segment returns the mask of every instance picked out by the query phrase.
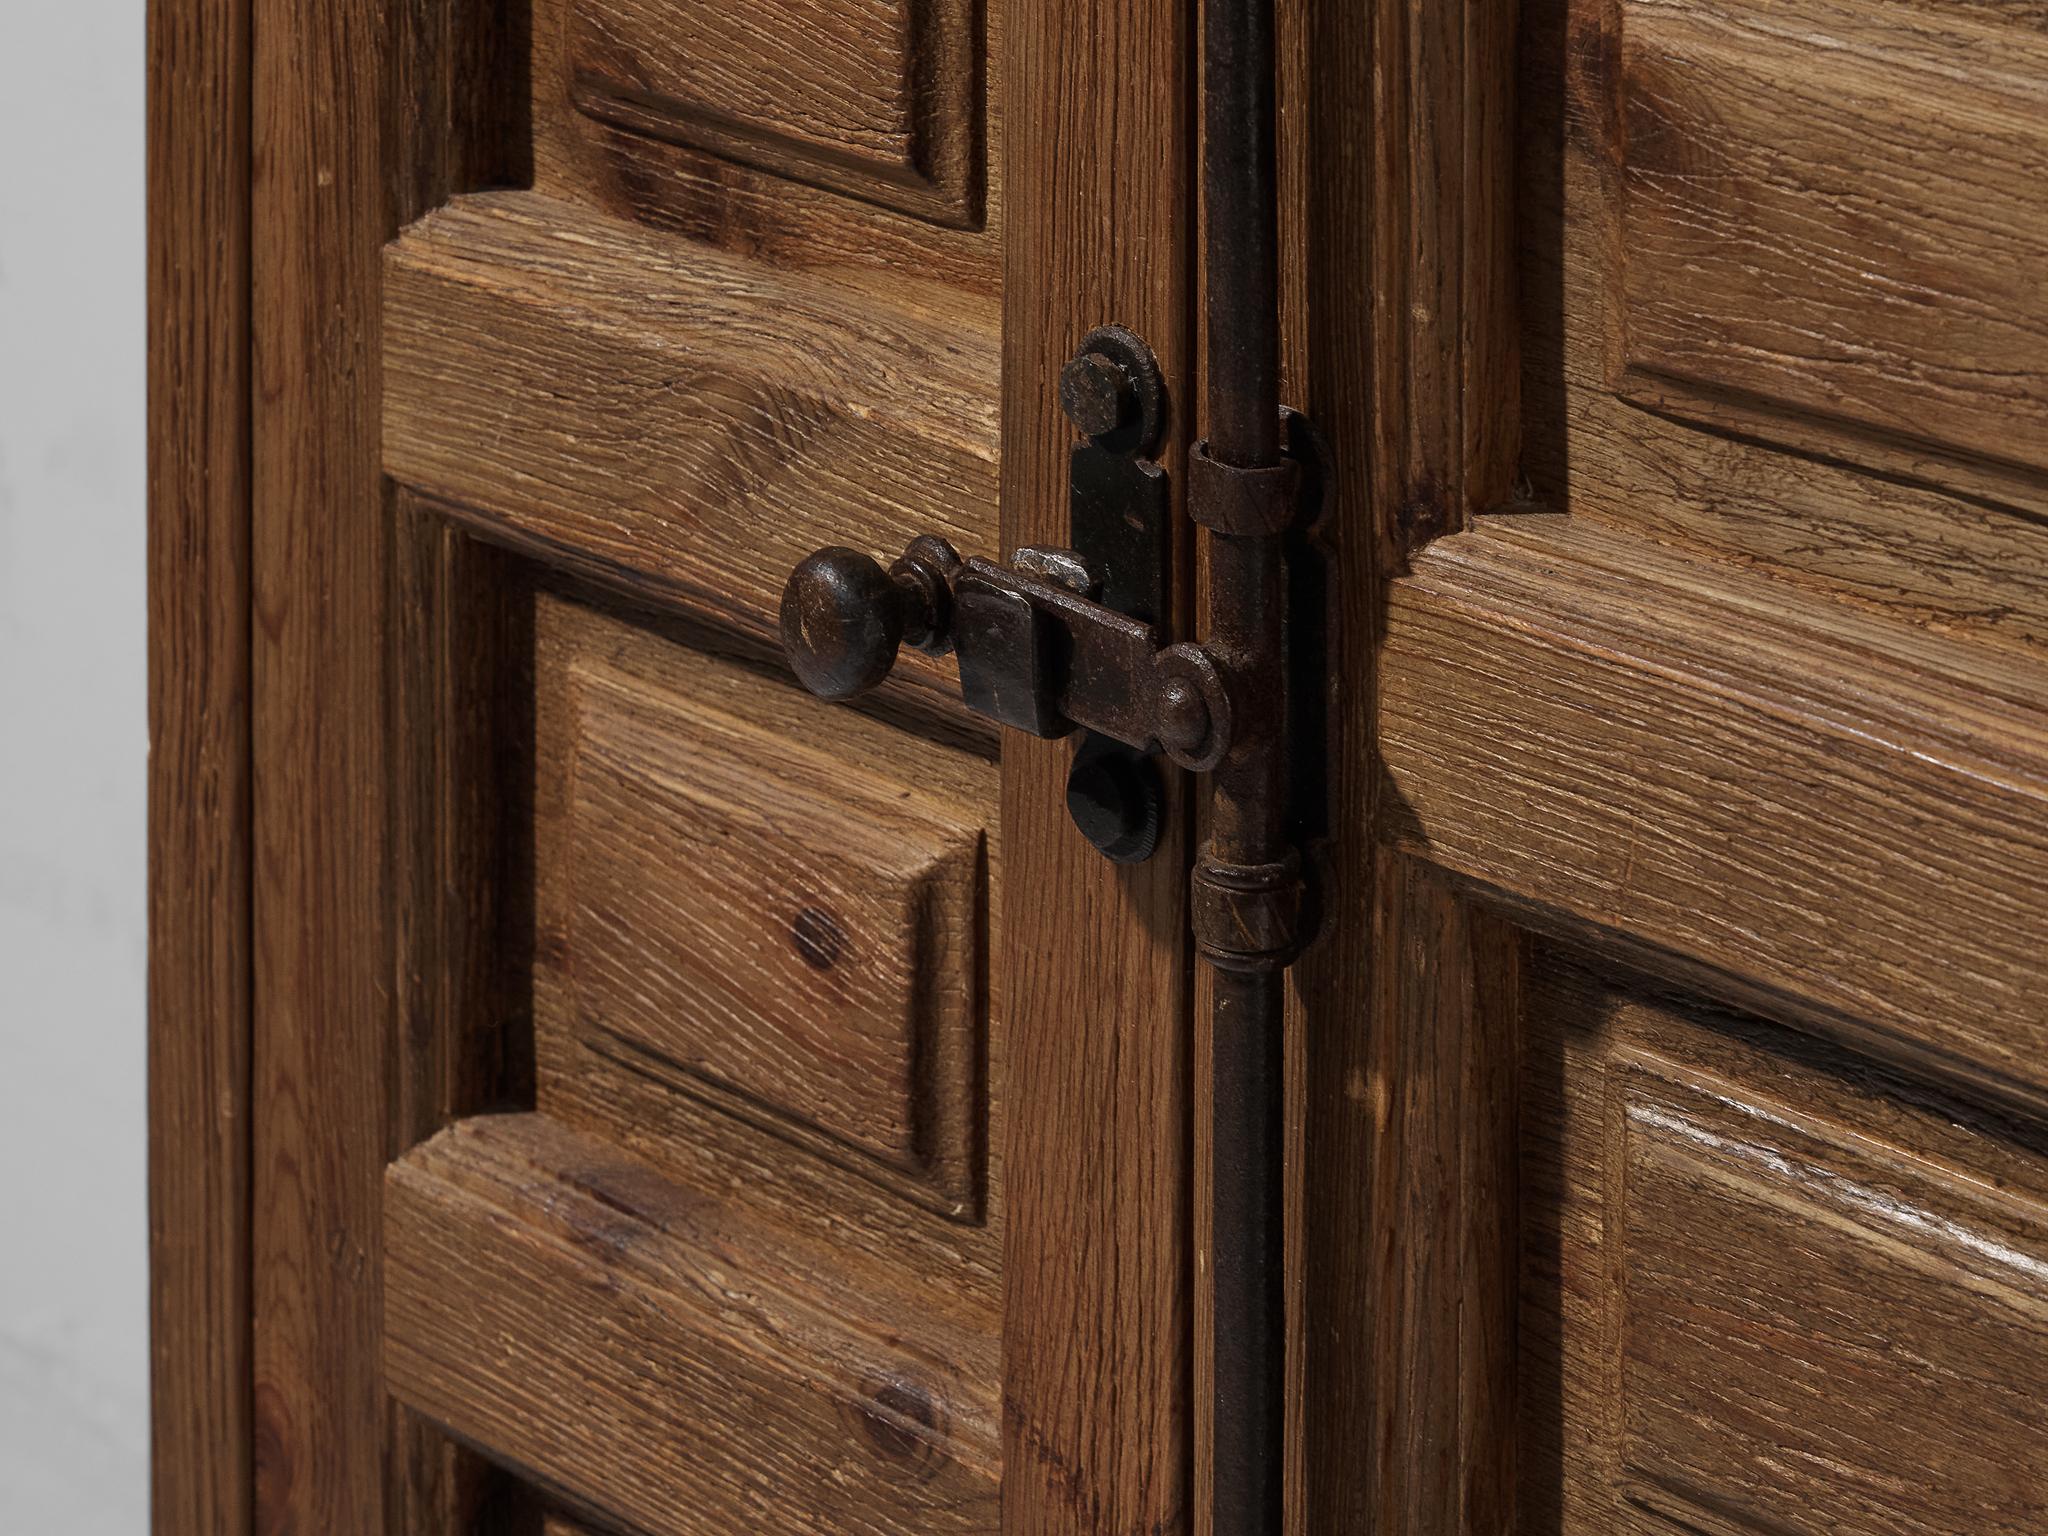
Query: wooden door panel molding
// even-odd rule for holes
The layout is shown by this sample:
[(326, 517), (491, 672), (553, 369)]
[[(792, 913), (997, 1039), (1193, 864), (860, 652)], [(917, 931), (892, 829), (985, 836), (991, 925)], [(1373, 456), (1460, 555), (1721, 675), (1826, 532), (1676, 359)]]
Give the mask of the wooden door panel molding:
[[(1740, 0), (1691, 10), (1628, 0), (1533, 0), (1521, 10), (1515, 180), (1525, 471), (1538, 501), (1709, 547), (1740, 550), (1813, 586), (1888, 607), (1911, 622), (1960, 623), (2038, 637), (2043, 625), (2041, 516), (2048, 507), (2038, 335), (2044, 316), (2028, 154), (2040, 155), (2038, 96), (2048, 83), (2040, 34), (2007, 8), (1968, 4), (1932, 17), (1904, 5), (1759, 7)], [(1642, 132), (1633, 139), (1623, 108), (1633, 98)], [(1983, 367), (1983, 406), (1967, 381)]]
[(583, 112), (627, 129), (673, 140), (949, 225), (973, 228), (980, 220), (984, 69), (978, 7), (970, 0), (763, 0), (738, 8), (708, 0), (572, 0), (568, 7), (566, 71), (571, 98)]
[(2048, 1308), (2040, 1287), (2048, 1252), (2048, 1169), (2037, 1124), (1986, 1111), (1913, 1077), (1760, 1019), (1705, 1008), (1575, 949), (1530, 948), (1520, 1058), (1522, 1314), (1520, 1372), (1523, 1518), (1568, 1529), (1634, 1530), (1653, 1520), (1727, 1532), (2010, 1533), (2034, 1527), (2048, 1449), (2037, 1405), (2048, 1362)]
[[(388, 471), (496, 539), (633, 595), (771, 639), (784, 580), (801, 557), (825, 543), (894, 551), (922, 532), (938, 533), (969, 552), (993, 549), (997, 506), (999, 319), (992, 305), (919, 282), (850, 285), (659, 235), (528, 193), (469, 196), (411, 228), (386, 257), (384, 454)], [(909, 653), (889, 686), (964, 716), (948, 668)]]
[(547, 1483), (650, 1536), (712, 1536), (755, 1527), (867, 1536), (994, 1529), (1000, 1476), (998, 1388), (987, 1326), (882, 1270), (849, 1265), (845, 1253), (783, 1232), (730, 1190), (685, 1188), (607, 1143), (528, 1114), (463, 1121), (398, 1162), (387, 1177), (385, 1319), (387, 1377), (401, 1400)]
[(1632, 1497), (1682, 1524), (1741, 1523), (1813, 1536), (1968, 1530), (2016, 1536), (2035, 1527), (2048, 1474), (2048, 1441), (2039, 1432), (2039, 1394), (2048, 1377), (2048, 1206), (1928, 1172), (1919, 1159), (1717, 1077), (1695, 1078), (1665, 1061), (1619, 1059), (1608, 1077), (1610, 1125), (1618, 1126), (1618, 1163), (1609, 1173), (1620, 1296), (1619, 1458)]
[[(1705, 7), (1664, 0), (1620, 0), (1618, 53), (1622, 355), (1624, 392), (1658, 402), (1660, 375), (1971, 454), (2048, 473), (2048, 254), (2033, 223), (2048, 146), (2048, 44), (2026, 24), (1995, 25), (1900, 4), (1802, 0), (1788, 6), (1726, 0)], [(1968, 101), (1959, 101), (1958, 71), (1969, 69)]]
[(549, 600), (540, 613), (536, 816), (541, 1025), (681, 1093), (851, 1167), (959, 1221), (986, 1217), (989, 842), (997, 771), (977, 758), (879, 728), (835, 731), (832, 753), (791, 740), (810, 715), (790, 687), (657, 641), (615, 621)]
[(1769, 585), (1725, 567), (1660, 558), (1634, 540), (1563, 520), (1507, 517), (1433, 546), (1392, 593), (1380, 688), (1391, 832), (1415, 852), (1527, 901), (1554, 907), (1863, 1028), (2006, 1091), (2045, 1093), (2038, 978), (2048, 919), (2048, 704), (2038, 678), (1974, 652), (1830, 608), (1789, 612)]
[[(1005, 0), (774, 0), (747, 8), (687, 0), (682, 7), (643, 0), (532, 0), (533, 188), (542, 194), (652, 230), (702, 241), (787, 267), (901, 281), (908, 274), (998, 300), (1002, 290), (1003, 130), (1000, 55), (1007, 25)], [(648, 43), (658, 92), (694, 96), (714, 110), (678, 118), (676, 97), (610, 95), (625, 108), (594, 117), (584, 103), (608, 110), (575, 86), (592, 28), (581, 7), (622, 17), (626, 50)], [(744, 34), (755, 17), (780, 14), (813, 25), (823, 14), (861, 38), (845, 57), (824, 56), (800, 30), (745, 59), (686, 58), (696, 41), (681, 24), (686, 15), (697, 33)], [(849, 119), (898, 124), (913, 171), (872, 158), (858, 159), (834, 147)], [(902, 60), (881, 42), (905, 20), (934, 47)], [(781, 71), (809, 79), (777, 93), (764, 86)]]
[[(408, 840), (421, 766), (448, 741), (432, 714), (409, 715), (392, 687), (405, 605), (435, 591), (439, 533), (408, 522), (379, 462), (381, 247), (398, 228), (453, 192), (523, 175), (526, 143), (519, 8), (477, 3), (409, 9), (368, 0), (252, 1), (249, 68), (251, 141), (250, 300), (251, 672), (252, 805), (251, 1282), (255, 1529), (380, 1536), (396, 1521), (425, 1532), (459, 1524), (484, 1474), (410, 1416), (393, 1414), (380, 1365), (380, 1215), (384, 1164), (424, 1129), (417, 1121), (475, 1086), (461, 1048), (478, 1022), (417, 1011), (423, 976), (461, 983), (476, 973), (442, 945), (457, 930), (416, 905), (418, 865), (394, 869), (392, 849), (424, 855), (433, 844)], [(457, 666), (488, 651), (465, 634)]]

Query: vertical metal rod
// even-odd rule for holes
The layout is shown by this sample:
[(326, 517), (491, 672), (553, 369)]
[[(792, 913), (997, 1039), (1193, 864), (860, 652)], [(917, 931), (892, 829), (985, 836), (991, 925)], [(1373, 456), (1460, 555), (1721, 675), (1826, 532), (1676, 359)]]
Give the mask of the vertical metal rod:
[(1276, 1536), (1283, 1526), (1284, 1364), (1282, 1151), (1280, 1028), (1284, 987), (1280, 972), (1247, 973), (1218, 970), (1215, 976), (1212, 1057), (1217, 1085), (1212, 1119), (1213, 1307), (1214, 1346), (1212, 1515), (1214, 1536)]
[[(1213, 1470), (1209, 1494), (1215, 1536), (1278, 1536), (1283, 1522), (1284, 1398), (1283, 978), (1286, 957), (1200, 933), (1202, 952), (1214, 963), (1211, 1149), (1213, 1311)], [(1203, 169), (1206, 224), (1207, 454), (1232, 470), (1260, 470), (1280, 463), (1278, 253), (1273, 0), (1205, 0)], [(1292, 881), (1292, 857), (1286, 843), (1286, 613), (1282, 539), (1279, 535), (1233, 533), (1211, 526), (1207, 648), (1238, 677), (1249, 680), (1237, 751), (1215, 774), (1208, 845), (1196, 881), (1243, 889)]]
[(1242, 467), (1273, 464), (1279, 459), (1279, 359), (1274, 0), (1206, 0), (1205, 33), (1203, 174), (1205, 185), (1208, 439), (1211, 453), (1225, 464)]

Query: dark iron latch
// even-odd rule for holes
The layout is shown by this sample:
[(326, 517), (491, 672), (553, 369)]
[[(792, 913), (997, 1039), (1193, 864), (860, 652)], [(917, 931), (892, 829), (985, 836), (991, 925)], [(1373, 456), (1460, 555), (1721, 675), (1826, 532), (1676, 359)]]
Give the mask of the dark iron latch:
[[(1263, 719), (1275, 679), (1232, 675), (1230, 659), (1201, 644), (1168, 642), (1161, 631), (1172, 597), (1171, 489), (1166, 472), (1152, 457), (1165, 426), (1166, 396), (1153, 353), (1133, 332), (1114, 326), (1091, 331), (1061, 375), (1061, 403), (1082, 437), (1070, 453), (1070, 548), (1020, 548), (1007, 564), (960, 555), (942, 538), (919, 536), (887, 570), (869, 554), (841, 546), (819, 550), (796, 566), (783, 593), (780, 616), (783, 643), (799, 679), (814, 693), (836, 700), (865, 692), (886, 678), (903, 643), (957, 659), (963, 698), (972, 709), (1002, 724), (1046, 739), (1086, 732), (1069, 776), (1069, 805), (1078, 826), (1105, 855), (1124, 863), (1148, 857), (1156, 846), (1161, 793), (1153, 758), (1161, 753), (1189, 771), (1210, 772), (1230, 756), (1241, 718)], [(1274, 532), (1288, 521), (1293, 465), (1251, 479), (1211, 469), (1198, 449), (1194, 486), (1216, 509), (1196, 515), (1216, 532)]]

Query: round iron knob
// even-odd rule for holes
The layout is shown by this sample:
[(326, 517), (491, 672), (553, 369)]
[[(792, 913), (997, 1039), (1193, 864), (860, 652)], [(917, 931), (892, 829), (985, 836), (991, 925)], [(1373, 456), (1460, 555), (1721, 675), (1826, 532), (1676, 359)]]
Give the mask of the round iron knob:
[(818, 550), (797, 564), (784, 588), (779, 612), (782, 645), (794, 671), (807, 690), (827, 699), (845, 699), (870, 690), (888, 676), (904, 640), (939, 655), (950, 646), (951, 577), (961, 564), (956, 552), (942, 540), (927, 535), (914, 540), (903, 557), (887, 572), (874, 557), (841, 545)]
[(785, 587), (779, 612), (783, 647), (801, 683), (813, 693), (828, 699), (848, 698), (877, 686), (891, 671), (902, 639), (909, 597), (874, 558), (848, 547), (836, 546), (814, 552), (796, 566)]

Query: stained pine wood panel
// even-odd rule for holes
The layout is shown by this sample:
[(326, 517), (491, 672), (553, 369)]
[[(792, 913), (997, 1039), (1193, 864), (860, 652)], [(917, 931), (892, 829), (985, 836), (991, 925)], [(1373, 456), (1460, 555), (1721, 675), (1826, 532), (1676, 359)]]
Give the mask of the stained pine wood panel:
[[(996, 528), (998, 315), (987, 302), (905, 278), (871, 286), (789, 272), (518, 193), (471, 196), (407, 231), (387, 263), (384, 448), (389, 471), (495, 538), (639, 595), (771, 638), (787, 572), (814, 548), (841, 542), (892, 556), (920, 532), (951, 538), (964, 553), (992, 553)], [(951, 669), (907, 649), (891, 687), (912, 686), (959, 709)]]
[(2011, 1091), (2040, 1095), (2044, 1010), (2036, 979), (2048, 914), (2048, 697), (2037, 674), (1953, 644), (1828, 608), (1787, 613), (1769, 583), (1658, 555), (1639, 542), (1556, 518), (1507, 517), (1433, 546), (1391, 596), (1381, 682), (1382, 738), (1393, 796), (1390, 830), (1415, 852), (1540, 905), (1622, 932), (1756, 988)]
[(1610, 1095), (1622, 1120), (1619, 1264), (1624, 1278), (1621, 1456), (1642, 1502), (1681, 1521), (1702, 1505), (1725, 1510), (1734, 1489), (1758, 1522), (1805, 1533), (2022, 1532), (2036, 1528), (2048, 1482), (2048, 1421), (2037, 1395), (2048, 1378), (2048, 1207), (1923, 1174), (1910, 1149), (1861, 1147), (1853, 1133), (1773, 1100), (1747, 1098), (1724, 1082), (1666, 1073), (1655, 1063), (1628, 1063), (1611, 1075)]
[(242, 1536), (250, 1529), (253, 1451), (250, 1382), (249, 1056), (250, 1044), (249, 247), (248, 4), (243, 0), (182, 4), (159, 0), (149, 6), (149, 1163), (153, 1522), (162, 1536)]
[(978, 222), (982, 145), (982, 43), (976, 7), (967, 0), (768, 0), (738, 9), (701, 0), (654, 6), (643, 0), (570, 0), (566, 63), (571, 97), (582, 111), (632, 130), (666, 138), (944, 223), (965, 226)]
[(1999, 26), (1900, 4), (1799, 0), (1793, 5), (1624, 0), (1620, 7), (1622, 327), (1625, 363), (1979, 455), (2048, 470), (2048, 244), (2039, 228), (2041, 181), (2048, 163), (2048, 42), (2024, 23)]
[(1597, 968), (1586, 954), (1538, 948), (1531, 960), (1521, 1068), (1521, 1485), (1525, 1523), (1570, 1534), (1685, 1526), (1734, 1532), (1965, 1534), (2033, 1530), (2048, 1477), (2048, 1422), (2038, 1409), (2048, 1338), (2040, 1285), (2048, 1196), (2038, 1123), (2001, 1116), (1944, 1081), (1830, 1047), (1756, 1018), (1714, 1010)]
[(894, 1276), (782, 1231), (733, 1186), (682, 1187), (614, 1148), (529, 1114), (460, 1123), (393, 1166), (388, 1180), (387, 1372), (401, 1398), (535, 1476), (650, 1536), (698, 1536), (760, 1528), (867, 1536), (995, 1529), (998, 1487), (997, 1388), (979, 1326)]
[[(1111, 866), (1074, 832), (1063, 801), (1069, 746), (1011, 737), (1003, 746), (1002, 815), (1011, 892), (999, 938), (1005, 1015), (1014, 1028), (1008, 1075), (1008, 1215), (1003, 1255), (1005, 1376), (1003, 1529), (1013, 1535), (1185, 1531), (1190, 1525), (1189, 1051), (1183, 787), (1171, 785), (1159, 852), (1144, 866)], [(1015, 9), (999, 57), (1006, 125), (1002, 548), (1065, 541), (1068, 428), (1057, 405), (1057, 375), (1088, 328), (1112, 319), (1138, 331), (1155, 349), (1177, 404), (1160, 460), (1175, 465), (1189, 442), (1192, 339), (1189, 101), (1194, 15), (1188, 6), (1048, 0)]]
[(536, 814), (540, 944), (550, 978), (544, 1024), (725, 1114), (751, 1122), (964, 1221), (985, 1215), (987, 821), (995, 770), (963, 754), (902, 738), (871, 753), (877, 734), (835, 730), (832, 750), (786, 735), (787, 686), (676, 651), (655, 676), (608, 659), (621, 647), (652, 660), (660, 648), (595, 615), (551, 606), (544, 615), (537, 751), (542, 771)]

